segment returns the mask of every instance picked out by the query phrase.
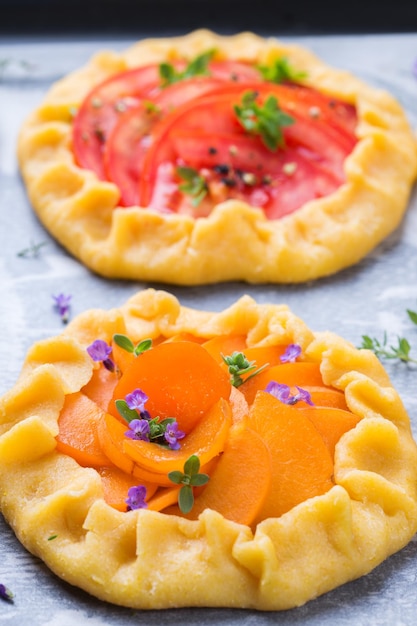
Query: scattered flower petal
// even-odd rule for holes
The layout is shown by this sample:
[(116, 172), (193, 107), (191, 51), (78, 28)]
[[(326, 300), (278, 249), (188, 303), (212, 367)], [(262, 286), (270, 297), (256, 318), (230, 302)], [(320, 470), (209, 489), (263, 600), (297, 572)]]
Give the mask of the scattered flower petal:
[(129, 430), (125, 432), (125, 436), (131, 439), (145, 441), (149, 441), (149, 436), (150, 428), (149, 421), (145, 419), (134, 419), (129, 422)]
[(87, 347), (87, 351), (92, 360), (96, 362), (103, 362), (103, 365), (110, 371), (114, 371), (115, 367), (114, 363), (109, 356), (112, 352), (112, 348), (104, 341), (99, 339), (94, 341), (91, 345)]
[(289, 386), (285, 384), (280, 384), (275, 381), (271, 381), (267, 386), (265, 390), (283, 403), (289, 405), (293, 405), (300, 401), (306, 402), (308, 405), (315, 406), (311, 399), (311, 395), (308, 391), (296, 386), (298, 393), (293, 395), (291, 394), (291, 390)]
[(125, 396), (125, 400), (129, 408), (133, 410), (137, 410), (141, 412), (145, 411), (145, 404), (149, 399), (147, 395), (140, 389), (136, 389)]
[(134, 510), (143, 508), (147, 508), (147, 504), (145, 500), (147, 492), (145, 485), (140, 485), (129, 488), (128, 493), (128, 497), (125, 501), (129, 510)]
[(52, 296), (55, 301), (55, 306), (63, 322), (66, 323), (68, 322), (70, 305), (70, 301), (72, 297), (71, 295), (66, 295), (61, 293), (57, 296)]
[(297, 344), (289, 344), (284, 354), (280, 356), (280, 360), (282, 363), (291, 362), (295, 362), (297, 357), (300, 356), (300, 355), (302, 351), (301, 347)]
[(0, 598), (7, 601), (12, 602), (13, 600), (13, 594), (10, 589), (8, 589), (5, 585), (0, 583)]
[(180, 447), (178, 440), (183, 438), (186, 434), (178, 428), (178, 422), (174, 421), (166, 425), (166, 429), (164, 435), (165, 439), (169, 445), (172, 450), (178, 450)]

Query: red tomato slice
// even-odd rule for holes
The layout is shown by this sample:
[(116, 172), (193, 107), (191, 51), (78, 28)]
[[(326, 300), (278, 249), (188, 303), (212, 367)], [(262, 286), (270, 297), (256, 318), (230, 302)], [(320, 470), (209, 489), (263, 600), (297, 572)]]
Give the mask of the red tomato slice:
[[(322, 101), (322, 96), (303, 89), (298, 90), (284, 85), (245, 85), (223, 87), (184, 105), (169, 115), (154, 128), (152, 144), (143, 162), (143, 167), (140, 173), (139, 194), (141, 205), (163, 210), (184, 210), (184, 202), (179, 202), (173, 174), (167, 176), (168, 164), (187, 165), (198, 170), (202, 168), (215, 168), (219, 165), (243, 172), (250, 183), (245, 185), (243, 177), (218, 176), (217, 181), (224, 183), (223, 197), (212, 193), (214, 185), (211, 174), (207, 180), (210, 192), (214, 197), (211, 203), (229, 198), (240, 198), (255, 206), (262, 206), (269, 217), (277, 217), (295, 210), (307, 201), (333, 192), (344, 180), (343, 162), (355, 144), (356, 138), (346, 130), (332, 108), (325, 112), (331, 124), (311, 117), (310, 102)], [(239, 102), (243, 93), (254, 89), (264, 97), (269, 94), (277, 95), (281, 108), (291, 112), (297, 123), (284, 129), (287, 149), (272, 152), (265, 147), (259, 137), (248, 136), (235, 115), (233, 105)], [(304, 97), (299, 108), (294, 98), (300, 90)], [(270, 178), (272, 183), (266, 184), (261, 181)], [(164, 189), (163, 195), (158, 188), (162, 185)]]
[[(161, 82), (158, 63), (147, 66), (119, 73), (96, 86), (86, 97), (76, 115), (73, 124), (73, 148), (77, 164), (84, 168), (93, 170), (101, 180), (107, 179), (103, 156), (107, 140), (111, 131), (121, 117), (129, 110), (138, 106), (141, 100), (154, 97), (161, 91)], [(244, 80), (261, 81), (259, 73), (252, 65), (235, 61), (212, 62), (209, 66), (210, 76), (222, 82), (231, 80), (238, 82)], [(185, 62), (178, 62), (173, 65), (179, 70), (185, 66)], [(187, 80), (179, 82), (182, 84), (191, 82)]]
[(111, 130), (122, 115), (131, 108), (137, 107), (142, 99), (150, 94), (159, 82), (158, 66), (152, 65), (118, 74), (95, 87), (88, 95), (83, 102), (75, 117), (73, 125), (73, 149), (77, 164), (84, 168), (94, 171), (101, 180), (106, 180), (106, 175), (103, 160), (103, 154), (106, 141)]

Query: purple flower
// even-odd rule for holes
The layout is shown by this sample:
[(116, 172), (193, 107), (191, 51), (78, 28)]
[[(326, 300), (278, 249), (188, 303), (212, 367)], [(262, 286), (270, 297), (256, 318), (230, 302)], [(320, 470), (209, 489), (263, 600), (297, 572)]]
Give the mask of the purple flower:
[(145, 419), (134, 419), (129, 422), (129, 430), (125, 432), (125, 436), (131, 439), (145, 441), (149, 441), (150, 423)]
[(297, 391), (298, 389), (298, 394), (294, 395), (293, 399), (294, 403), (299, 401), (303, 401), (312, 406), (314, 406), (314, 404), (311, 398), (311, 393), (297, 386), (296, 387)]
[(178, 422), (174, 421), (166, 425), (166, 429), (164, 435), (165, 439), (169, 445), (170, 449), (174, 450), (178, 450), (180, 447), (178, 440), (183, 438), (186, 434), (178, 428)]
[(0, 598), (2, 598), (4, 600), (11, 602), (13, 601), (13, 594), (5, 585), (0, 583)]
[(289, 344), (284, 354), (280, 356), (280, 360), (282, 363), (291, 362), (295, 362), (296, 358), (300, 355), (302, 351), (300, 346), (297, 344)]
[(292, 404), (292, 399), (289, 386), (285, 384), (281, 384), (271, 380), (268, 384), (265, 390), (268, 394), (269, 393), (282, 402), (286, 404)]
[(294, 395), (291, 394), (291, 390), (289, 386), (285, 384), (281, 384), (274, 381), (271, 381), (267, 386), (265, 390), (283, 403), (289, 405), (293, 405), (300, 401), (303, 401), (312, 406), (315, 406), (311, 399), (311, 395), (308, 391), (296, 386), (298, 393)]
[(128, 407), (133, 410), (137, 409), (140, 413), (145, 411), (145, 404), (149, 399), (147, 395), (140, 389), (136, 389), (129, 394), (125, 395), (125, 400)]
[(69, 311), (70, 307), (70, 301), (72, 297), (71, 295), (65, 295), (61, 293), (57, 296), (52, 296), (55, 301), (55, 306), (63, 322), (66, 323), (68, 320)]
[(146, 488), (143, 484), (138, 486), (134, 486), (128, 489), (128, 497), (125, 501), (129, 510), (134, 510), (143, 508), (147, 508), (147, 504), (145, 500), (147, 492)]
[(114, 371), (115, 367), (114, 363), (109, 356), (112, 352), (112, 348), (104, 341), (99, 339), (94, 341), (91, 345), (87, 347), (87, 351), (92, 360), (96, 362), (103, 362), (103, 365), (110, 371)]

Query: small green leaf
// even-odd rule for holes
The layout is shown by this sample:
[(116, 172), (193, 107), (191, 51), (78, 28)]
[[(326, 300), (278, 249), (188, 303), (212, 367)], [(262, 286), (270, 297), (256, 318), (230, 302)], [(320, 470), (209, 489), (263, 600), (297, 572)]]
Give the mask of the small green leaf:
[(190, 485), (195, 487), (204, 485), (209, 481), (210, 477), (206, 474), (194, 474), (193, 476), (192, 474), (190, 481)]
[(137, 356), (148, 350), (152, 347), (152, 339), (145, 339), (138, 343), (136, 347), (134, 349), (134, 354)]
[(180, 510), (185, 514), (190, 512), (194, 504), (194, 497), (192, 488), (188, 485), (184, 485), (180, 490), (178, 496), (178, 502)]
[(186, 461), (184, 465), (184, 473), (190, 476), (197, 474), (200, 468), (200, 461), (197, 455), (191, 455)]
[(258, 66), (258, 69), (266, 81), (280, 84), (286, 81), (294, 82), (307, 76), (307, 73), (302, 71), (296, 71), (289, 63), (288, 59), (285, 57), (281, 57), (276, 59), (273, 64), (266, 66)]
[(417, 312), (407, 309), (407, 312), (410, 319), (414, 324), (417, 324)]
[(193, 168), (184, 166), (178, 166), (176, 170), (177, 175), (185, 181), (178, 186), (179, 190), (193, 197), (192, 203), (195, 207), (199, 205), (208, 192), (207, 184), (205, 178), (198, 173), (198, 171)]
[(115, 401), (115, 404), (118, 411), (121, 416), (129, 423), (134, 419), (138, 419), (138, 414), (136, 410), (132, 409), (129, 408), (125, 400), (120, 399)]
[(245, 130), (252, 134), (260, 135), (262, 141), (266, 147), (272, 151), (276, 151), (278, 147), (283, 147), (284, 143), (283, 128), (294, 123), (294, 119), (280, 109), (277, 98), (272, 95), (268, 96), (261, 107), (256, 101), (258, 94), (254, 91), (250, 91), (243, 94), (241, 104), (234, 106), (235, 113), (239, 121)]
[(197, 56), (189, 62), (184, 71), (177, 71), (173, 65), (165, 62), (160, 64), (159, 68), (159, 72), (162, 83), (162, 88), (182, 80), (183, 80), (197, 76), (209, 75), (208, 65), (215, 53), (215, 49), (211, 49)]
[(133, 353), (135, 348), (133, 342), (126, 336), (122, 334), (114, 334), (113, 337), (114, 342), (120, 347), (126, 351), (130, 353)]
[(182, 484), (182, 482), (184, 475), (182, 472), (175, 470), (168, 473), (168, 475), (169, 480), (170, 480), (176, 484)]

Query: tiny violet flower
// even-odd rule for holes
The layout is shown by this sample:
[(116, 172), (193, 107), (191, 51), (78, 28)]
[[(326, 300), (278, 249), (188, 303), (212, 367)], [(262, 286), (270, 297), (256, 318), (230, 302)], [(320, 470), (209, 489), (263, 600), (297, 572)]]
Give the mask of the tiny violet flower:
[(178, 450), (180, 447), (178, 440), (185, 437), (185, 433), (178, 428), (178, 422), (174, 421), (168, 424), (167, 424), (164, 436), (165, 439), (169, 445), (170, 449), (174, 450)]
[(280, 356), (280, 360), (282, 363), (291, 362), (295, 362), (296, 358), (300, 355), (302, 351), (301, 347), (297, 344), (289, 344), (284, 354)]
[(125, 501), (129, 510), (134, 510), (138, 509), (147, 508), (147, 504), (145, 500), (147, 492), (146, 488), (143, 484), (138, 486), (134, 486), (128, 489), (128, 497)]
[(281, 384), (274, 381), (271, 381), (267, 386), (265, 390), (283, 403), (289, 405), (293, 405), (300, 401), (306, 402), (308, 405), (315, 406), (311, 399), (311, 395), (308, 391), (296, 386), (298, 393), (293, 395), (291, 394), (291, 390), (289, 386), (285, 384)]
[(147, 419), (134, 419), (129, 422), (129, 430), (125, 432), (125, 436), (131, 439), (145, 441), (149, 441), (150, 425)]
[(92, 360), (96, 362), (103, 362), (104, 367), (112, 372), (116, 369), (113, 360), (109, 357), (113, 349), (104, 341), (99, 339), (94, 341), (91, 345), (87, 347), (87, 351)]
[(133, 410), (138, 410), (140, 413), (145, 411), (145, 404), (149, 399), (145, 392), (140, 389), (136, 389), (125, 396), (125, 400), (128, 407)]
[(61, 293), (57, 296), (52, 296), (55, 301), (55, 306), (60, 316), (63, 323), (67, 323), (69, 318), (70, 301), (72, 297), (71, 295), (65, 295)]
[(10, 589), (8, 589), (5, 585), (0, 583), (0, 598), (7, 601), (12, 602), (13, 602), (13, 594)]

